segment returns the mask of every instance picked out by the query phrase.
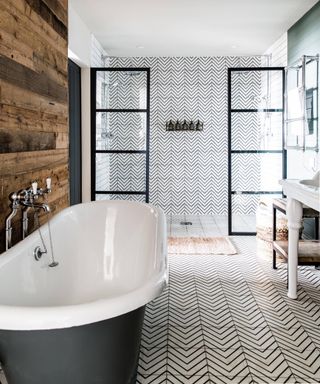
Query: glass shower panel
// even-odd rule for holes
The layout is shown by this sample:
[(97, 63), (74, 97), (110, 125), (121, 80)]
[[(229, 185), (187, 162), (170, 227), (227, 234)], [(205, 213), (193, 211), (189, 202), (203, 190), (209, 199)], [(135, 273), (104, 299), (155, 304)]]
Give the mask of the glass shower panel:
[(131, 113), (107, 112), (96, 112), (96, 146), (97, 150), (146, 150), (146, 113), (142, 112)]
[(93, 96), (91, 113), (92, 129), (92, 175), (91, 198), (97, 200), (120, 200), (149, 201), (149, 148), (150, 114), (150, 68), (91, 68), (92, 95)]
[(231, 203), (232, 209), (232, 226), (233, 232), (242, 233), (254, 233), (256, 230), (256, 213), (259, 202), (262, 199), (272, 200), (274, 198), (281, 198), (283, 194), (274, 194), (270, 195), (258, 194), (243, 194), (240, 192), (232, 195)]
[(145, 154), (129, 153), (96, 153), (96, 191), (111, 191), (144, 192), (146, 189), (145, 177), (146, 169)]
[(101, 95), (97, 99), (97, 109), (147, 109), (147, 71), (134, 71), (129, 69), (125, 71), (97, 71), (97, 87), (101, 82)]
[(243, 70), (238, 70), (231, 73), (231, 81), (232, 85), (231, 94), (231, 109), (239, 109), (243, 110), (246, 109), (252, 110), (253, 109), (259, 110), (272, 109), (281, 109), (282, 101), (282, 91), (283, 83), (281, 71), (274, 72), (270, 71), (245, 69)]
[(231, 142), (232, 150), (281, 150), (282, 148), (282, 112), (260, 112), (256, 113), (246, 112), (232, 112), (231, 117), (232, 131)]
[(260, 106), (261, 84), (261, 73), (257, 71), (248, 71), (244, 70), (242, 71), (233, 72), (231, 75), (232, 88), (231, 93), (231, 101), (232, 99), (231, 108), (234, 109), (256, 109)]
[(231, 185), (232, 191), (255, 191), (253, 192), (262, 191), (271, 191), (269, 192), (280, 191), (279, 181), (282, 177), (282, 153), (233, 153), (231, 161), (232, 167), (232, 181)]
[(228, 72), (229, 96), (229, 213), (228, 234), (255, 234), (256, 230), (255, 216), (260, 198), (281, 196), (281, 187), (278, 181), (285, 177), (284, 169), (285, 153), (283, 149), (283, 99), (284, 69), (277, 67), (263, 68), (230, 68)]

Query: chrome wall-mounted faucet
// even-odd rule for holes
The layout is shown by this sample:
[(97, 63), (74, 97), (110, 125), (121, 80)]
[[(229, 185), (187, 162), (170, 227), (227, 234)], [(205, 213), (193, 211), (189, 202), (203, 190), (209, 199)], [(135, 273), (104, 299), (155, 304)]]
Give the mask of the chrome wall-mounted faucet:
[(12, 202), (11, 206), (12, 210), (10, 214), (7, 218), (6, 221), (5, 229), (6, 233), (6, 250), (8, 250), (12, 245), (12, 220), (16, 215), (20, 204), (18, 198), (17, 193), (13, 193), (10, 195), (10, 199)]
[(37, 201), (40, 196), (44, 197), (51, 192), (51, 178), (46, 178), (46, 189), (38, 188), (38, 183), (35, 181), (31, 183), (31, 187), (27, 189), (20, 190), (19, 192), (15, 192), (10, 195), (11, 205), (12, 210), (6, 220), (6, 250), (12, 247), (12, 220), (16, 215), (19, 208), (23, 206), (22, 215), (22, 240), (28, 235), (28, 213), (31, 208), (36, 209), (43, 209), (46, 213), (50, 212), (50, 206), (46, 203), (38, 203)]

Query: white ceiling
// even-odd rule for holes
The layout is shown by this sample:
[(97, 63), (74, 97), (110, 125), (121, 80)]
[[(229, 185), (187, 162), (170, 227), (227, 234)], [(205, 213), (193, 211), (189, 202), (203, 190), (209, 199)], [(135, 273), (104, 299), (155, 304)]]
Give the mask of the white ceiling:
[(315, 4), (318, 0), (70, 0), (72, 6), (103, 46), (110, 56), (207, 56), (230, 55), (259, 55), (264, 53), (270, 45), (285, 32), (305, 13)]

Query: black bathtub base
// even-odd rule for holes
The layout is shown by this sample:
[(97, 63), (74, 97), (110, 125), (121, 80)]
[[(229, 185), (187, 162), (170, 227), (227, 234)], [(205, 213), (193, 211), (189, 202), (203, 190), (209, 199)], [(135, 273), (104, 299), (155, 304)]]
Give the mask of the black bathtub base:
[(145, 307), (111, 319), (78, 327), (52, 330), (14, 331), (0, 330), (0, 361), (9, 384), (110, 384), (134, 384), (136, 379), (136, 371), (138, 362), (141, 332)]

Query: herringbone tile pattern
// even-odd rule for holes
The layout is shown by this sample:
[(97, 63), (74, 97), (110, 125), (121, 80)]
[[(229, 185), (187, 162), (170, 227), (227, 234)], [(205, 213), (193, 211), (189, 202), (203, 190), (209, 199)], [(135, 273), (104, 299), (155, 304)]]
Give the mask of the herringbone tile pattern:
[[(148, 305), (144, 324), (137, 384), (156, 383), (209, 383), (213, 384), (224, 383), (320, 383), (320, 272), (310, 268), (300, 268), (299, 300), (293, 301), (286, 297), (286, 265), (281, 265), (277, 271), (271, 270), (271, 264), (257, 259), (255, 237), (232, 239), (239, 252), (237, 256), (187, 255), (170, 255), (170, 284), (162, 296)], [(174, 221), (180, 218), (173, 217), (169, 219), (171, 224), (171, 234), (174, 235)], [(206, 224), (199, 226), (199, 236), (207, 230)], [(206, 220), (211, 223), (209, 216)]]
[[(110, 67), (151, 67), (150, 110), (150, 202), (162, 208), (168, 214), (184, 214), (203, 215), (227, 213), (228, 135), (228, 103), (227, 80), (228, 67), (249, 66), (253, 67), (261, 65), (262, 56), (246, 57), (150, 57), (110, 58)], [(120, 78), (112, 78), (109, 83), (119, 85), (110, 88), (110, 103), (115, 107), (136, 107), (140, 105), (141, 95), (137, 90), (143, 90), (143, 80), (133, 76), (129, 81), (122, 74)], [(260, 73), (246, 74), (235, 77), (238, 102), (234, 107), (250, 107), (259, 105), (258, 101), (261, 94), (262, 85)], [(260, 120), (238, 117), (233, 123), (236, 128), (236, 145), (246, 150), (253, 144), (255, 149), (259, 148), (262, 135)], [(200, 132), (166, 132), (165, 123), (169, 120), (200, 120), (204, 122), (204, 130)], [(260, 164), (256, 162), (256, 168), (245, 178), (258, 186), (261, 178)], [(138, 132), (128, 121), (122, 121), (119, 129), (110, 127), (115, 136), (111, 139), (117, 147), (116, 136), (123, 130), (128, 131), (129, 127)], [(130, 134), (121, 134), (126, 148), (137, 147), (137, 138)], [(123, 173), (127, 170), (115, 168), (114, 175), (119, 179), (118, 171)], [(241, 213), (241, 205), (234, 204), (234, 212)], [(254, 199), (245, 202), (255, 208)], [(135, 169), (130, 169), (131, 174), (135, 176)]]

